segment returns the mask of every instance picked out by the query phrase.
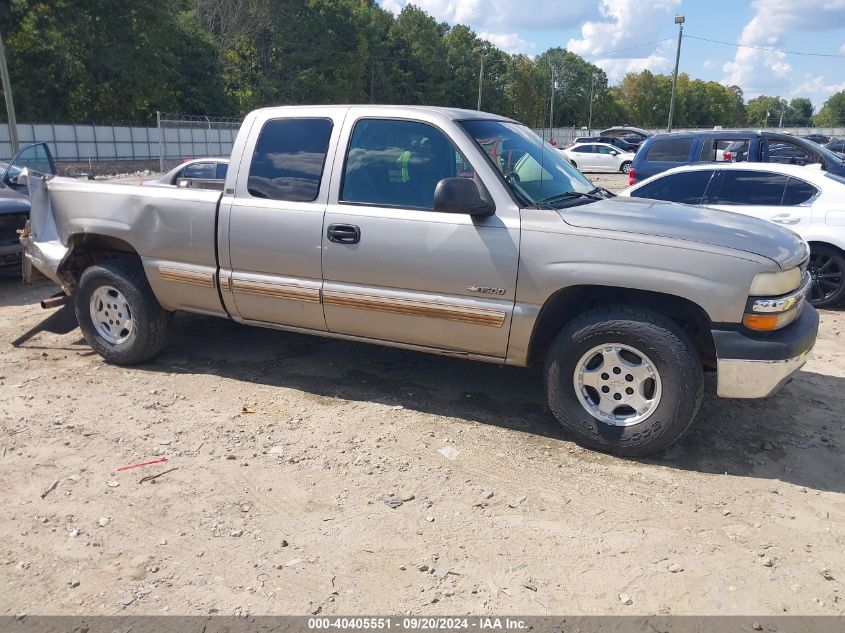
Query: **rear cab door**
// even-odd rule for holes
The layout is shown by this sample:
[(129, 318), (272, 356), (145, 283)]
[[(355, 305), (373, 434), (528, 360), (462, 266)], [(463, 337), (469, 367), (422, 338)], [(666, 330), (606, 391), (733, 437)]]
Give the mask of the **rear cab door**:
[(257, 110), (243, 123), (250, 128), (248, 134), (240, 134), (233, 151), (220, 208), (218, 234), (221, 293), (227, 310), (236, 320), (320, 331), (326, 330), (321, 301), (322, 276), (321, 239), (335, 153), (348, 107), (324, 106)]
[(790, 212), (785, 212), (781, 205), (787, 190), (789, 177), (784, 174), (760, 170), (720, 169), (718, 186), (712, 187), (708, 197), (707, 206), (723, 210), (735, 212), (786, 225), (794, 230), (799, 222), (790, 220)]
[[(483, 152), (456, 122), (441, 114), (421, 111), (407, 113), (395, 108), (353, 107), (346, 119), (333, 175), (322, 239), (325, 319), (329, 332), (439, 350), (484, 359), (505, 359), (514, 302), (519, 251), (519, 210)], [(496, 208), (495, 213), (485, 217), (433, 211), (434, 190), (441, 178), (464, 177), (483, 183)], [(508, 161), (507, 152), (490, 147), (497, 160)]]

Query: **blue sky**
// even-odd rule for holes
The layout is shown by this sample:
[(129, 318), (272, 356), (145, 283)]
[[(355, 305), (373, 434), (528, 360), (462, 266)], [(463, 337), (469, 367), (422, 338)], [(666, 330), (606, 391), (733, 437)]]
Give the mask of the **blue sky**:
[[(845, 88), (845, 0), (378, 0), (384, 8), (397, 13), (407, 3), (414, 3), (441, 21), (466, 24), (504, 50), (536, 55), (553, 46), (563, 46), (605, 69), (614, 84), (628, 71), (672, 72), (677, 35), (674, 14), (683, 13), (686, 17), (680, 69), (694, 77), (739, 85), (748, 99), (763, 94), (787, 97), (808, 96), (818, 109), (829, 95)], [(757, 50), (750, 46), (835, 55), (840, 57), (818, 57)], [(701, 41), (686, 35), (731, 43), (727, 45)], [(607, 55), (607, 51), (631, 49)], [(745, 44), (750, 48), (741, 48), (734, 45)]]

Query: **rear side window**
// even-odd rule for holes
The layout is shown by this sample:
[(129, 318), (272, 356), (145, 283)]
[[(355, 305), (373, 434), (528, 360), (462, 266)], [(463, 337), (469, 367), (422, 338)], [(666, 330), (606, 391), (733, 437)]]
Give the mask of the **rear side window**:
[(248, 193), (254, 197), (278, 200), (307, 202), (315, 200), (318, 194), (333, 122), (328, 119), (277, 119), (266, 122), (258, 138), (250, 166), (248, 181)]
[(738, 205), (779, 206), (783, 198), (788, 178), (779, 174), (751, 171), (731, 171), (725, 170), (722, 175), (723, 179), (721, 188), (716, 203), (724, 205)]
[(584, 145), (577, 147), (573, 148), (573, 151), (581, 153), (595, 153), (596, 145)]
[(793, 206), (805, 203), (817, 194), (817, 189), (809, 183), (794, 177), (789, 177), (782, 201), (782, 206)]
[(227, 173), (228, 167), (228, 163), (219, 163), (216, 165), (215, 176), (216, 179), (225, 180)]
[(700, 170), (668, 175), (657, 179), (644, 185), (630, 194), (633, 197), (669, 201), (678, 203), (696, 205), (701, 204), (705, 192), (713, 174), (711, 170)]
[(677, 139), (665, 139), (655, 141), (649, 148), (645, 159), (649, 161), (674, 162), (686, 162), (693, 142), (693, 138), (679, 138)]
[(750, 141), (746, 139), (742, 140), (732, 139), (708, 139), (703, 142), (699, 161), (704, 162), (741, 162), (748, 159), (748, 155)]
[[(429, 124), (404, 120), (363, 119), (356, 122), (348, 149), (340, 198), (342, 202), (388, 206), (402, 208), (433, 209), (434, 189), (440, 180), (451, 177), (473, 178), (475, 174), (471, 165), (442, 132)], [(513, 169), (519, 174), (519, 164)]]

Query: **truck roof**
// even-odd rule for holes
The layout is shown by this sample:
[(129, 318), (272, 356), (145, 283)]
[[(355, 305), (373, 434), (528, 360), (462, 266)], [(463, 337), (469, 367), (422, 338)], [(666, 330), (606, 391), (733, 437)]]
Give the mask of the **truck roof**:
[(312, 105), (272, 106), (259, 109), (253, 112), (277, 112), (281, 114), (286, 111), (294, 110), (318, 112), (322, 110), (336, 110), (341, 107), (357, 112), (370, 112), (374, 114), (391, 112), (395, 113), (400, 112), (406, 117), (416, 113), (426, 118), (434, 116), (452, 120), (462, 120), (481, 119), (505, 121), (517, 123), (517, 121), (501, 115), (481, 111), (448, 107), (416, 105), (349, 104), (338, 104), (334, 105)]

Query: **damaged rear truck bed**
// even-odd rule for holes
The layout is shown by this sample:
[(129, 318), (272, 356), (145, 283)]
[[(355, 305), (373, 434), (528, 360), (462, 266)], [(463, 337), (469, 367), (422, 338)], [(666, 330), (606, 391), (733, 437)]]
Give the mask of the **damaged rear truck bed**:
[(73, 306), (87, 342), (109, 362), (129, 365), (151, 359), (165, 347), (171, 312), (182, 310), (263, 326), (519, 366), (542, 366), (549, 407), (574, 439), (589, 447), (630, 456), (650, 454), (672, 444), (693, 421), (703, 396), (703, 370), (716, 369), (718, 396), (748, 398), (767, 397), (803, 365), (817, 335), (818, 315), (806, 301), (808, 245), (798, 235), (768, 222), (736, 214), (645, 200), (616, 198), (596, 187), (522, 124), (495, 115), (445, 108), (373, 106), (305, 106), (261, 109), (248, 115), (236, 139), (223, 193), (191, 188), (172, 190), (89, 183), (30, 174), (31, 226), (22, 239), (30, 263), (61, 286)]

